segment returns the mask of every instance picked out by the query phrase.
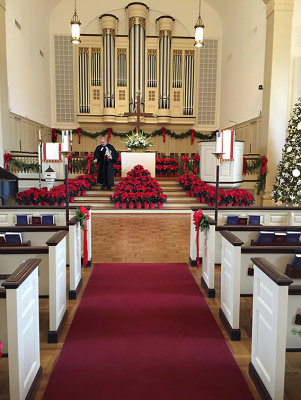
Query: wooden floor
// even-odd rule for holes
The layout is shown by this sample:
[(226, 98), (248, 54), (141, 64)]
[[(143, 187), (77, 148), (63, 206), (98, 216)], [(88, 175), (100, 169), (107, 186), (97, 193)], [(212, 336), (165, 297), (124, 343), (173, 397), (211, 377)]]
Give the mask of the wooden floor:
[[(187, 262), (189, 257), (189, 248), (190, 216), (186, 214), (146, 215), (136, 215), (132, 214), (124, 215), (99, 215), (93, 215), (92, 222), (92, 236), (93, 262)], [(216, 267), (217, 297), (214, 299), (206, 299), (211, 311), (223, 333), (232, 352), (256, 400), (260, 398), (248, 376), (248, 365), (250, 361), (251, 341), (251, 298), (241, 298), (241, 312), (242, 340), (238, 342), (230, 342), (218, 316), (218, 311), (220, 307), (220, 268)], [(59, 344), (47, 344), (48, 308), (48, 301), (44, 299), (40, 300), (41, 360), (43, 373), (33, 398), (37, 400), (41, 400), (49, 378), (66, 336), (80, 300), (80, 297), (77, 301), (67, 301), (68, 317)], [(295, 400), (300, 398), (301, 386), (301, 353), (287, 353), (286, 374), (285, 400)], [(0, 400), (8, 400), (8, 364), (7, 359), (0, 359)], [(83, 269), (83, 285), (82, 294), (90, 276), (92, 269)], [(201, 269), (191, 268), (191, 272), (199, 285), (201, 277)]]

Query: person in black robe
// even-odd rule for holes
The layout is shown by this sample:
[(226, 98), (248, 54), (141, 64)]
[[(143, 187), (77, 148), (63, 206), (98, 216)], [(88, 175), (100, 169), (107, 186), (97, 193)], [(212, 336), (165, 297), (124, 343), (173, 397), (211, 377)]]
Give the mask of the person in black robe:
[(114, 184), (114, 165), (118, 160), (118, 154), (114, 147), (110, 144), (108, 144), (106, 138), (102, 137), (100, 142), (101, 144), (96, 147), (94, 154), (94, 163), (98, 163), (98, 169), (97, 182), (102, 184), (101, 189), (104, 190), (106, 189), (111, 190), (111, 188)]

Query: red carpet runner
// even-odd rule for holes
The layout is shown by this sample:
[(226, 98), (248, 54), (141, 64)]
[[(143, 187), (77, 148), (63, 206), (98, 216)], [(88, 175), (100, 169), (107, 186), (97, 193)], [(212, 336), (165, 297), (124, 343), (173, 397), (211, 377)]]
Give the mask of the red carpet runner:
[(105, 400), (245, 400), (253, 398), (199, 289), (185, 264), (96, 264), (49, 382), (44, 399)]

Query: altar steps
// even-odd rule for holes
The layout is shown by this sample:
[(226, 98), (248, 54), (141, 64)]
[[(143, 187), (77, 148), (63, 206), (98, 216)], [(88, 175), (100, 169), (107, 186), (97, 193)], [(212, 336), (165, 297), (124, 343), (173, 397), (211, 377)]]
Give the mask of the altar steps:
[[(188, 197), (186, 193), (176, 181), (175, 179), (169, 181), (164, 179), (163, 180), (157, 179), (164, 193), (168, 196), (168, 201), (164, 203), (163, 210), (155, 210), (155, 212), (173, 211), (179, 210), (188, 212), (191, 208), (200, 206), (195, 197)], [(75, 197), (73, 205), (82, 205), (91, 206), (95, 212), (114, 210), (114, 205), (110, 202), (109, 198), (112, 193), (114, 193), (114, 186), (111, 191), (101, 189), (99, 184), (92, 187), (91, 190), (87, 191), (85, 197)], [(136, 209), (132, 210), (123, 210), (119, 209), (119, 212), (145, 212), (148, 211), (143, 209), (139, 210)]]

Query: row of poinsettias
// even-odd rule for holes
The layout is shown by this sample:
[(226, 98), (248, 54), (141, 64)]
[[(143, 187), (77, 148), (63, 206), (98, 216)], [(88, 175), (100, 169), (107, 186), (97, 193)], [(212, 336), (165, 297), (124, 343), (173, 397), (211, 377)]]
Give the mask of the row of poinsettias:
[(139, 209), (143, 207), (146, 209), (150, 208), (153, 209), (157, 206), (158, 208), (162, 208), (163, 204), (167, 199), (167, 196), (163, 193), (161, 188), (157, 181), (151, 177), (149, 171), (145, 169), (140, 165), (136, 165), (132, 170), (128, 172), (126, 177), (119, 183), (114, 192), (110, 197), (111, 200), (114, 204), (114, 208), (137, 208)]
[[(179, 165), (178, 160), (174, 159), (167, 158), (165, 159), (158, 159), (157, 157), (156, 162), (156, 176), (164, 177), (171, 176), (176, 176), (179, 170)], [(119, 157), (117, 162), (114, 165), (114, 175), (118, 177), (121, 176), (121, 158)]]
[[(35, 187), (33, 187), (24, 191), (20, 192), (16, 195), (16, 200), (18, 204), (23, 205), (63, 205), (66, 200), (66, 188), (64, 183), (60, 185), (56, 186), (49, 190), (47, 188), (43, 188), (39, 189)], [(82, 175), (74, 179), (68, 179), (68, 185), (69, 201), (72, 202), (75, 196), (83, 196), (86, 194), (86, 190), (90, 189), (91, 185), (95, 184), (96, 180), (95, 176), (89, 175)]]
[[(207, 184), (199, 179), (196, 175), (190, 174), (184, 174), (179, 178), (179, 182), (186, 191), (188, 196), (195, 196), (199, 202), (206, 203), (211, 206), (215, 205), (216, 199), (216, 188), (213, 186)], [(220, 206), (251, 206), (255, 202), (254, 198), (251, 193), (243, 189), (231, 189), (227, 190), (221, 189), (220, 188), (218, 201)]]

